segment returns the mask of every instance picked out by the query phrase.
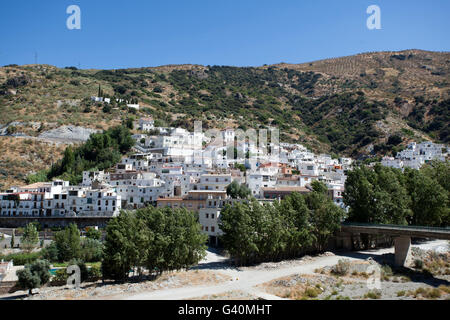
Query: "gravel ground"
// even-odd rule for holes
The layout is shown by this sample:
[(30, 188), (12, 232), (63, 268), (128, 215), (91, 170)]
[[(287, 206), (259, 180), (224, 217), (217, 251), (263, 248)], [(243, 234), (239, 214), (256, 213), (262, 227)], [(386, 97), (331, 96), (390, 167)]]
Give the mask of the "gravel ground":
[[(229, 280), (229, 277), (223, 274), (215, 272), (198, 270), (200, 271), (191, 271), (168, 274), (164, 274), (159, 278), (153, 281), (146, 281), (134, 283), (116, 284), (110, 283), (104, 284), (100, 281), (93, 283), (89, 283), (81, 284), (80, 289), (66, 286), (62, 287), (46, 287), (35, 291), (40, 293), (31, 297), (26, 297), (25, 300), (65, 300), (88, 299), (95, 299), (101, 297), (101, 299), (115, 298), (120, 295), (135, 294), (142, 292), (147, 292), (157, 290), (175, 288), (190, 285), (208, 284), (212, 285)], [(24, 291), (22, 292), (16, 292), (15, 295), (23, 295), (27, 293)]]

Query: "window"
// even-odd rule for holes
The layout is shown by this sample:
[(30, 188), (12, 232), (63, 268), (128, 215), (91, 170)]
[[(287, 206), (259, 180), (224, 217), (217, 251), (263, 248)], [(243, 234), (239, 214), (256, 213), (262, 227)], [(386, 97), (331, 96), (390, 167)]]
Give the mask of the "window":
[(209, 214), (207, 212), (206, 214), (206, 218), (208, 219), (209, 218)]
[(212, 214), (211, 217), (211, 219), (214, 219), (214, 214)]
[(208, 226), (206, 226), (205, 229), (205, 231), (209, 231), (208, 228)]
[(211, 228), (211, 232), (215, 232), (215, 227), (213, 225)]

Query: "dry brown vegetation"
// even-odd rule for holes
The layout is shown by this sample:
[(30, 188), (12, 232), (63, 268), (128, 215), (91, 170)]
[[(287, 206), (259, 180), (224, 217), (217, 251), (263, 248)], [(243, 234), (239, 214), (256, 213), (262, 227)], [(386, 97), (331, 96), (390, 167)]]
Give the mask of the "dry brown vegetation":
[(14, 185), (23, 185), (27, 175), (47, 168), (54, 162), (62, 158), (66, 145), (62, 144), (54, 144), (45, 142), (30, 138), (0, 137), (0, 188), (4, 189)]
[(293, 276), (285, 277), (268, 282), (258, 286), (268, 293), (287, 299), (299, 300), (314, 299), (319, 297), (327, 288), (334, 287), (339, 287), (346, 283), (350, 282), (347, 280), (339, 280), (334, 277), (330, 276), (302, 275), (295, 275)]

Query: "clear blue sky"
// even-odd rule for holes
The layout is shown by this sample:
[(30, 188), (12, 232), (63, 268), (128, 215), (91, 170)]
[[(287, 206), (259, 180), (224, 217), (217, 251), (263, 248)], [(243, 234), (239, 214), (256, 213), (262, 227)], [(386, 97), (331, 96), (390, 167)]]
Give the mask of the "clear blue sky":
[[(1, 0), (0, 5), (0, 65), (34, 63), (37, 51), (38, 62), (62, 67), (79, 65), (83, 68), (103, 68), (108, 69), (190, 63), (206, 65), (256, 66), (283, 62), (298, 63), (371, 51), (418, 49), (441, 51), (449, 51), (450, 37), (450, 0), (329, 0), (271, 0), (166, 0), (162, 1), (146, 0)], [(66, 8), (74, 3), (81, 8), (82, 30), (68, 30), (66, 26)], [(366, 8), (374, 3), (381, 8), (381, 30), (368, 30), (366, 26)]]

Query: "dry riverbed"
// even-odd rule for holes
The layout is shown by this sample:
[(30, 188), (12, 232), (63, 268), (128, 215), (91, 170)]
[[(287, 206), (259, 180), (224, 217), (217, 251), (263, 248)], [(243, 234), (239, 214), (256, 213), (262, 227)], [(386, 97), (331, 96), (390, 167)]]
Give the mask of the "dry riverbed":
[[(391, 300), (420, 300), (429, 299), (450, 300), (450, 275), (446, 274), (448, 263), (448, 254), (434, 254), (434, 259), (425, 260), (423, 268), (407, 268), (393, 269), (387, 265), (381, 265), (372, 260), (364, 261), (351, 261), (344, 259), (334, 266), (329, 266), (316, 269), (314, 274), (297, 274), (277, 279), (258, 285), (261, 290), (281, 298), (299, 300), (317, 299), (322, 300), (384, 299)], [(416, 252), (415, 257), (420, 257), (429, 259), (429, 252)], [(433, 273), (429, 272), (430, 265), (434, 267)]]
[[(76, 300), (80, 299), (84, 300), (95, 299), (117, 299), (123, 295), (136, 294), (142, 292), (150, 292), (156, 290), (176, 288), (188, 286), (203, 285), (215, 285), (231, 280), (229, 276), (218, 272), (199, 270), (188, 270), (190, 271), (177, 272), (165, 274), (152, 281), (145, 281), (133, 283), (118, 284), (110, 283), (103, 284), (99, 281), (95, 283), (90, 283), (82, 284), (78, 290), (67, 286), (61, 287), (45, 287), (40, 289), (39, 294), (24, 299), (28, 300)], [(20, 292), (15, 293), (20, 295)]]

